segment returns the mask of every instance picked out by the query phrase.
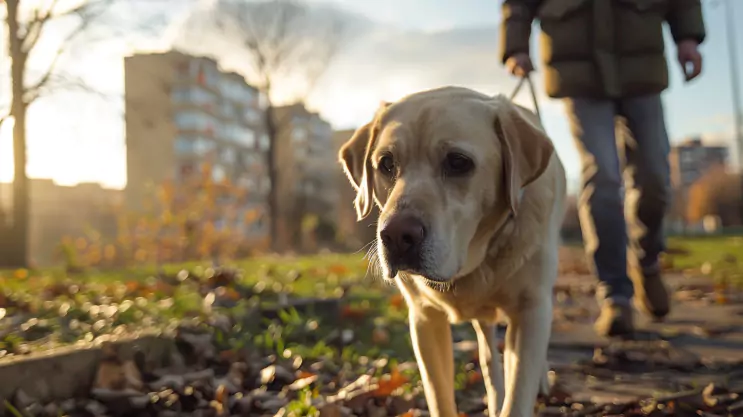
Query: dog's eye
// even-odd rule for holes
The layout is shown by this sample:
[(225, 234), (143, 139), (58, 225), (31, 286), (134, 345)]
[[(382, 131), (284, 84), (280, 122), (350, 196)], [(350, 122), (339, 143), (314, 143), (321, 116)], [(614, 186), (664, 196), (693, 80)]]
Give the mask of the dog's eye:
[(395, 172), (395, 163), (393, 157), (390, 155), (384, 155), (380, 160), (378, 166), (379, 170), (386, 175), (393, 175)]
[(449, 153), (443, 163), (443, 167), (445, 175), (450, 176), (463, 175), (469, 173), (474, 167), (474, 162), (468, 157), (464, 155), (457, 153)]

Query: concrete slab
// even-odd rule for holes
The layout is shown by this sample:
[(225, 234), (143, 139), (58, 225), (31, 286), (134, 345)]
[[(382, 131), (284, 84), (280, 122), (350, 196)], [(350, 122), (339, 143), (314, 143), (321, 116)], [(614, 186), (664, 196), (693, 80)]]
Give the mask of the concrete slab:
[[(12, 397), (17, 390), (21, 390), (30, 397), (43, 401), (87, 396), (93, 383), (102, 354), (101, 344), (74, 345), (24, 356), (11, 357), (0, 361), (0, 403)], [(173, 340), (154, 334), (141, 334), (110, 340), (117, 350), (120, 358), (125, 360), (133, 357), (134, 353), (138, 351), (144, 353), (146, 362), (153, 367), (163, 366), (169, 359), (174, 348)], [(0, 412), (1, 416), (4, 406)]]

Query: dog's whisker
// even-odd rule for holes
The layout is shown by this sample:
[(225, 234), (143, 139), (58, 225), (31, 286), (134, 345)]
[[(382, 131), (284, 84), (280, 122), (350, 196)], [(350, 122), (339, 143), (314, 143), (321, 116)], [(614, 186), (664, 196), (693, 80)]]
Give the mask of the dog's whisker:
[(376, 240), (373, 241), (368, 244), (369, 248), (365, 257), (368, 260), (366, 273), (365, 278), (370, 275), (374, 278), (375, 277), (381, 277), (382, 275), (381, 265), (378, 257), (378, 253), (379, 247)]
[(369, 248), (376, 243), (375, 241), (371, 241), (361, 247), (360, 249), (353, 253), (354, 254), (358, 254), (364, 251), (367, 251), (368, 253)]

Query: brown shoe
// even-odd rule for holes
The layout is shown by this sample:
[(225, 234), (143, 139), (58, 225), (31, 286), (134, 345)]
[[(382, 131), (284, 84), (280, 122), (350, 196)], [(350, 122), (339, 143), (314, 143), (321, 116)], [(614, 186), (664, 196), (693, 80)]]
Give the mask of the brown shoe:
[(669, 295), (661, 276), (660, 272), (652, 273), (644, 273), (638, 268), (631, 268), (629, 272), (630, 277), (633, 283), (634, 291), (634, 302), (637, 308), (644, 313), (658, 320), (663, 319), (670, 311)]
[(620, 303), (615, 302), (610, 299), (603, 302), (600, 314), (594, 325), (594, 328), (598, 335), (606, 337), (625, 336), (631, 335), (634, 331), (633, 312), (631, 306), (628, 302)]

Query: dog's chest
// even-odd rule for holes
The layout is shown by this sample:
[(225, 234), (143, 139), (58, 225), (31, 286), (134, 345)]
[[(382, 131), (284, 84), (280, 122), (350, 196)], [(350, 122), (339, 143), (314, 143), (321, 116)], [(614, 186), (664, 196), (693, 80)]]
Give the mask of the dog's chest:
[(414, 284), (417, 295), (424, 302), (446, 313), (450, 322), (455, 323), (476, 320), (491, 322), (495, 321), (498, 316), (498, 309), (508, 310), (513, 299), (502, 288), (484, 287), (475, 283), (458, 282), (453, 290), (444, 292), (438, 291), (419, 284)]

